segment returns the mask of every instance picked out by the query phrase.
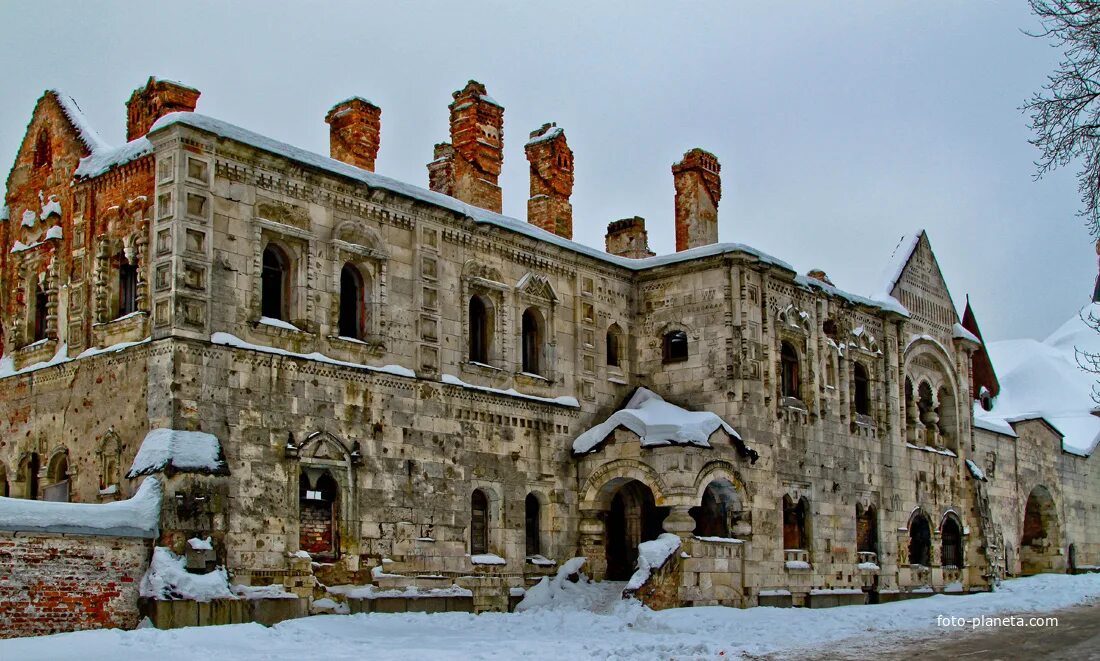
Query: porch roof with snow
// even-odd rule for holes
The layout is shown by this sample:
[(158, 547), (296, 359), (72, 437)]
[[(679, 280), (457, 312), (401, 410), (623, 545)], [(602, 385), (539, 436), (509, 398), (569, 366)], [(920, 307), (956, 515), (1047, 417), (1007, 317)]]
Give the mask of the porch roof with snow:
[(573, 455), (583, 455), (598, 451), (615, 430), (622, 427), (636, 434), (642, 447), (649, 448), (674, 445), (689, 445), (707, 448), (712, 447), (709, 440), (712, 434), (721, 429), (730, 436), (742, 456), (747, 457), (754, 463), (758, 457), (758, 453), (747, 445), (737, 431), (712, 411), (690, 411), (666, 401), (659, 395), (645, 388), (638, 388), (624, 407), (614, 413), (606, 420), (582, 433), (573, 442)]
[(144, 480), (131, 498), (127, 500), (105, 503), (81, 503), (57, 502), (0, 497), (0, 530), (19, 532), (32, 532), (122, 537), (156, 538), (159, 534), (159, 523), (162, 486), (157, 478), (151, 477)]
[(224, 457), (220, 441), (212, 434), (200, 432), (158, 428), (149, 431), (145, 437), (126, 476), (129, 479), (158, 472), (171, 473), (180, 472), (213, 475), (228, 475), (230, 471)]

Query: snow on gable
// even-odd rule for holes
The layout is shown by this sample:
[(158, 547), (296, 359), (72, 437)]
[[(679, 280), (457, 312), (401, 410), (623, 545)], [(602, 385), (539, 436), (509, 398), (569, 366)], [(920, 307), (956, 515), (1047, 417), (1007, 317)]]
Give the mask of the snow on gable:
[(926, 329), (946, 338), (952, 338), (955, 324), (959, 322), (958, 314), (927, 234), (923, 229), (917, 233), (903, 238), (885, 270), (883, 280), (883, 290), (873, 298), (877, 300), (893, 298), (910, 311), (910, 318)]
[(709, 437), (720, 428), (741, 444), (744, 449), (742, 453), (753, 457), (755, 462), (755, 451), (745, 446), (738, 432), (714, 413), (707, 411), (689, 411), (666, 401), (655, 393), (645, 388), (638, 388), (624, 408), (612, 414), (608, 419), (584, 432), (575, 439), (572, 446), (574, 454), (584, 454), (595, 451), (619, 427), (624, 427), (638, 435), (642, 447), (652, 447), (672, 445), (691, 445), (710, 448)]
[(92, 178), (102, 175), (111, 169), (131, 162), (153, 152), (152, 144), (147, 138), (141, 137), (117, 147), (104, 146), (95, 150), (88, 156), (81, 159), (74, 173), (79, 178)]
[(914, 232), (903, 235), (896, 246), (883, 270), (880, 279), (881, 285), (879, 294), (892, 295), (904, 271), (919, 243), (921, 238), (925, 233), (925, 229), (919, 229)]
[(208, 433), (160, 428), (151, 430), (144, 438), (126, 478), (132, 479), (139, 476), (169, 470), (217, 475), (229, 474), (220, 443), (216, 437)]
[(135, 494), (128, 500), (100, 504), (57, 502), (0, 497), (0, 530), (155, 538), (158, 534), (162, 488), (158, 479), (151, 477), (143, 481)]
[(92, 126), (73, 98), (56, 90), (49, 90), (57, 101), (66, 117), (77, 133), (80, 139), (90, 152), (110, 147), (109, 145)]

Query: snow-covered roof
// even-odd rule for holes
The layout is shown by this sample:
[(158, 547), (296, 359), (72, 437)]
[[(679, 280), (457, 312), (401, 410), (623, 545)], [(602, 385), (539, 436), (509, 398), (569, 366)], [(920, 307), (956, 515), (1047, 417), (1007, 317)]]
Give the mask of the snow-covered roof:
[(76, 102), (73, 98), (57, 90), (50, 90), (50, 92), (58, 102), (64, 113), (86, 147), (92, 152), (101, 149), (109, 148), (109, 145), (92, 126)]
[(657, 394), (645, 388), (638, 388), (623, 409), (615, 412), (608, 419), (580, 434), (574, 441), (572, 447), (574, 454), (584, 454), (595, 451), (618, 427), (624, 427), (638, 435), (641, 447), (654, 447), (672, 445), (691, 445), (710, 448), (709, 437), (720, 428), (740, 443), (744, 454), (755, 457), (756, 453), (745, 445), (737, 431), (712, 411), (690, 411), (666, 401)]
[(115, 167), (120, 166), (152, 153), (152, 145), (148, 139), (143, 136), (117, 147), (104, 146), (93, 150), (89, 156), (82, 158), (74, 173), (78, 178), (93, 178), (101, 175)]
[(993, 431), (1026, 420), (1041, 418), (1063, 435), (1063, 449), (1067, 452), (1083, 456), (1091, 455), (1100, 440), (1100, 418), (1091, 412), (1097, 407), (1093, 397), (1098, 375), (1083, 370), (1077, 361), (1077, 351), (1100, 353), (1100, 336), (1085, 320), (1091, 316), (1100, 317), (1100, 303), (1090, 303), (1042, 342), (1030, 339), (1013, 340), (989, 343), (985, 346), (997, 371), (1001, 389), (990, 412), (975, 406), (975, 426)]
[(143, 481), (134, 495), (128, 500), (100, 504), (57, 502), (0, 497), (0, 530), (153, 538), (158, 536), (162, 486), (156, 478), (150, 477)]
[(953, 326), (953, 337), (956, 339), (960, 339), (972, 342), (981, 346), (982, 342), (981, 339), (967, 329), (960, 323), (955, 323)]
[(543, 133), (532, 138), (530, 138), (526, 144), (529, 145), (535, 144), (551, 140), (557, 137), (563, 133), (563, 129), (561, 127), (551, 126)]
[(188, 472), (225, 475), (229, 473), (219, 440), (209, 433), (158, 428), (149, 431), (143, 440), (131, 467), (127, 474), (129, 479), (170, 469), (179, 472)]
[(918, 229), (902, 236), (882, 272), (880, 279), (881, 284), (879, 294), (891, 295), (912, 255), (919, 244), (921, 238), (925, 233), (925, 229)]

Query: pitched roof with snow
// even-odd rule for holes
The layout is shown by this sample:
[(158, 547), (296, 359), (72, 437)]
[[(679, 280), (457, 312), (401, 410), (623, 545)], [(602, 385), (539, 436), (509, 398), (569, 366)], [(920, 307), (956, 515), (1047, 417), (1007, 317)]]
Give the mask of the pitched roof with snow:
[(642, 447), (655, 447), (673, 445), (691, 445), (708, 448), (712, 447), (709, 441), (710, 436), (719, 429), (723, 429), (738, 445), (742, 455), (751, 457), (754, 463), (758, 454), (746, 445), (738, 432), (716, 414), (708, 411), (690, 411), (666, 401), (657, 394), (645, 388), (638, 388), (623, 409), (615, 412), (606, 420), (582, 433), (573, 442), (573, 453), (579, 455), (596, 451), (618, 427), (623, 427), (637, 434)]
[(987, 412), (976, 406), (974, 412), (975, 426), (1003, 433), (1004, 428), (1026, 420), (1042, 419), (1063, 435), (1063, 451), (1082, 456), (1090, 456), (1100, 441), (1100, 418), (1093, 414), (1098, 404), (1092, 399), (1098, 376), (1084, 370), (1077, 361), (1078, 352), (1100, 354), (1100, 336), (1090, 324), (1089, 319), (1100, 319), (1100, 303), (1092, 303), (1085, 307), (1042, 342), (1030, 339), (993, 342), (987, 345), (990, 358), (999, 371), (1000, 392), (991, 411)]
[(134, 537), (155, 538), (158, 534), (162, 486), (156, 478), (148, 478), (143, 481), (135, 494), (128, 500), (99, 504), (43, 501), (0, 497), (0, 530), (13, 531), (24, 531)]

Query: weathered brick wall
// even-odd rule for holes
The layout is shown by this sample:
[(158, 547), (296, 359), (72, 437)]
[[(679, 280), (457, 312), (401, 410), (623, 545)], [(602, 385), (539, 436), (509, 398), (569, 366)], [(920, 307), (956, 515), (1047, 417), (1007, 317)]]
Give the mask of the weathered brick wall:
[(150, 555), (149, 540), (133, 538), (72, 536), (49, 534), (0, 533), (0, 638), (38, 635), (97, 628), (133, 628), (139, 621), (138, 602), (139, 582), (147, 567)]

